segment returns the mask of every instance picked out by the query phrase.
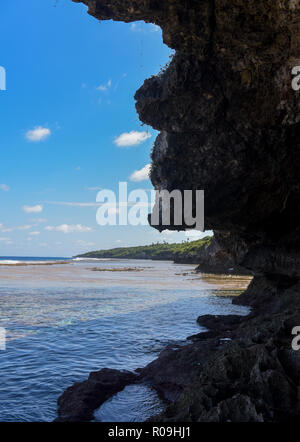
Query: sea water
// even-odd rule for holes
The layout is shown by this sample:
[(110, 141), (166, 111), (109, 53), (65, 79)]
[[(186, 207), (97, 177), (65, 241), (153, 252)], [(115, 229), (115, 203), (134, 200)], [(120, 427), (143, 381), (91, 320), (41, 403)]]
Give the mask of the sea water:
[[(169, 262), (139, 260), (70, 260), (63, 258), (20, 258), (2, 257), (0, 261), (0, 326), (6, 329), (6, 351), (0, 351), (1, 384), (0, 389), (0, 421), (52, 421), (57, 415), (57, 398), (69, 386), (88, 377), (90, 371), (99, 370), (104, 367), (132, 370), (145, 365), (155, 359), (163, 348), (170, 344), (184, 343), (186, 337), (202, 330), (196, 323), (197, 316), (204, 314), (248, 314), (248, 308), (232, 305), (231, 297), (240, 293), (250, 280), (239, 278), (206, 277), (194, 273), (192, 265), (176, 265)], [(95, 413), (95, 420), (106, 421), (142, 421), (161, 410), (164, 405), (149, 385), (128, 387), (108, 401)]]

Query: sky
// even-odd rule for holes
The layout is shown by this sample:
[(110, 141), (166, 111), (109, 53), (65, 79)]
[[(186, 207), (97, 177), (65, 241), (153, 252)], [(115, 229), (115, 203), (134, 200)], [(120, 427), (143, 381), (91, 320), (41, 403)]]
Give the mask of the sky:
[(163, 43), (160, 27), (142, 22), (131, 24), (109, 21), (99, 21), (88, 15), (86, 6), (67, 0), (16, 0), (0, 4), (0, 34), (1, 42), (0, 65), (6, 72), (6, 91), (0, 90), (0, 256), (71, 256), (88, 251), (123, 246), (150, 244), (157, 241), (180, 242), (188, 238), (197, 239), (190, 233), (159, 233), (148, 226), (99, 226), (96, 220), (97, 208), (95, 204), (98, 190), (110, 189), (118, 193), (119, 182), (128, 182), (128, 191), (136, 189), (153, 189), (148, 177), (151, 151), (157, 132), (140, 123), (134, 104), (134, 94), (147, 78), (158, 73), (169, 60), (172, 51)]

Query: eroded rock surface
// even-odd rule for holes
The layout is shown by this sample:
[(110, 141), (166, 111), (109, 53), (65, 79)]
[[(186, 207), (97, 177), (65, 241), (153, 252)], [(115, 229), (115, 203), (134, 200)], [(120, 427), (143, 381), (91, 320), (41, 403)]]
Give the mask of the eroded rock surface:
[(111, 19), (126, 21), (143, 20), (157, 24), (162, 28), (164, 42), (177, 51), (169, 66), (161, 75), (148, 79), (136, 94), (136, 106), (141, 120), (161, 131), (153, 149), (152, 182), (156, 188), (177, 189), (205, 189), (205, 220), (207, 229), (214, 229), (219, 243), (233, 254), (238, 263), (260, 272), (300, 276), (299, 243), (300, 188), (299, 181), (300, 157), (300, 93), (292, 90), (292, 68), (300, 64), (300, 2), (293, 0), (268, 0), (261, 2), (254, 0), (203, 0), (199, 1), (163, 0), (84, 0), (90, 14), (101, 20)]

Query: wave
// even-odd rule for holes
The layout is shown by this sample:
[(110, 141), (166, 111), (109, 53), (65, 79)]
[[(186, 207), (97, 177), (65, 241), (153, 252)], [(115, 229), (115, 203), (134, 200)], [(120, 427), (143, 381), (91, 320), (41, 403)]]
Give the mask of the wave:
[(0, 260), (0, 266), (33, 266), (37, 265), (42, 266), (56, 265), (61, 264), (66, 264), (69, 262), (67, 261), (28, 261), (8, 260)]
[(0, 260), (0, 265), (14, 265), (23, 263), (21, 261), (13, 260)]
[(75, 257), (77, 258), (73, 258), (72, 261), (78, 261), (76, 262), (81, 261), (110, 261), (113, 259), (109, 258), (85, 258)]

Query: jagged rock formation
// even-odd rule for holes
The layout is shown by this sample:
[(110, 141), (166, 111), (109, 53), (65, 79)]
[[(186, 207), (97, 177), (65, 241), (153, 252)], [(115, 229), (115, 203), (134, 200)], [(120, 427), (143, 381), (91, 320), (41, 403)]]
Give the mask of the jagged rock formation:
[[(136, 106), (142, 121), (161, 131), (155, 143), (152, 155), (152, 182), (157, 189), (205, 189), (205, 228), (213, 229), (220, 246), (232, 254), (237, 263), (254, 271), (257, 276), (242, 301), (250, 298), (256, 307), (254, 316), (237, 326), (241, 339), (231, 331), (233, 342), (229, 343), (223, 353), (204, 352), (199, 348), (210, 347), (206, 338), (190, 347), (204, 356), (192, 387), (182, 386), (184, 392), (159, 419), (169, 420), (273, 420), (294, 419), (299, 412), (297, 394), (299, 383), (299, 362), (290, 348), (291, 323), (300, 322), (293, 312), (299, 312), (300, 242), (299, 218), (300, 214), (300, 92), (292, 89), (292, 68), (300, 64), (300, 0), (185, 0), (84, 0), (90, 14), (99, 19), (110, 19), (126, 21), (143, 20), (157, 24), (162, 28), (164, 42), (177, 51), (172, 62), (159, 76), (148, 79), (136, 94)], [(189, 359), (187, 354), (183, 357), (184, 367)], [(153, 383), (158, 376), (152, 375)], [(264, 310), (267, 305), (269, 313)]]
[(167, 0), (163, 1), (151, 0), (83, 0), (89, 7), (89, 13), (100, 20), (110, 19), (126, 21), (142, 20), (155, 23), (162, 28), (164, 42), (177, 51), (169, 66), (161, 75), (148, 79), (136, 94), (137, 108), (141, 120), (161, 132), (156, 141), (153, 152), (152, 179), (155, 188), (176, 189), (205, 189), (205, 228), (214, 229), (219, 243), (233, 253), (238, 263), (257, 271), (295, 276), (300, 276), (299, 247), (300, 236), (299, 227), (300, 197), (299, 175), (300, 161), (300, 94), (291, 88), (293, 66), (300, 65), (300, 3), (296, 0), (267, 0), (263, 2), (236, 0)]
[[(213, 239), (207, 248), (202, 248), (200, 254), (196, 257), (196, 261), (198, 265), (195, 272), (208, 273), (233, 274), (249, 275), (251, 272), (240, 266), (235, 263), (231, 254), (227, 251), (221, 248), (214, 237)], [(175, 261), (176, 262), (180, 262), (179, 260)]]

